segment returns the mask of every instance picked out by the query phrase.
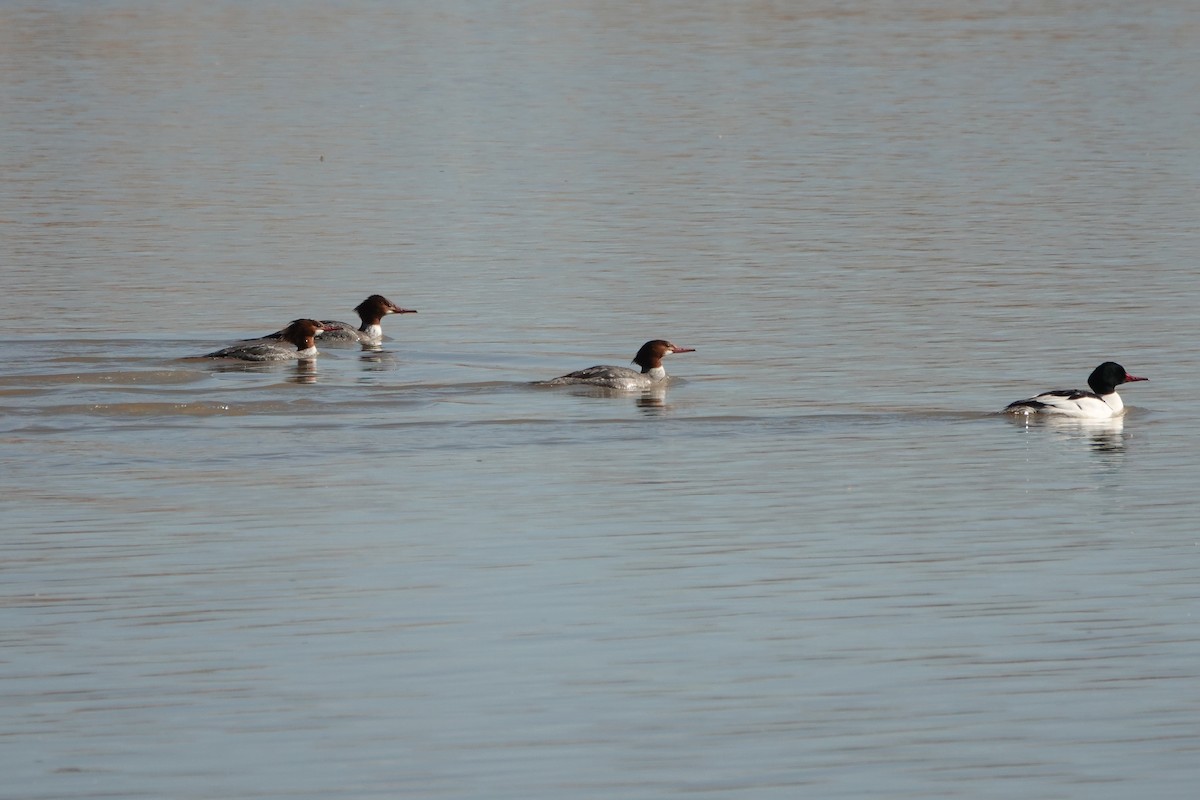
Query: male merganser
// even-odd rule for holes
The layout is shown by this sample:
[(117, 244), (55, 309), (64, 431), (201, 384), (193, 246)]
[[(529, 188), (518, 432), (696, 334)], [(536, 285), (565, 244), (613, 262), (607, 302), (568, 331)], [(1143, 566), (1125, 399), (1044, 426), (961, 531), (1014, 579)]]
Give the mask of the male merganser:
[(663, 385), (669, 380), (661, 360), (666, 354), (694, 352), (693, 348), (678, 347), (665, 340), (654, 340), (644, 343), (631, 362), (642, 367), (640, 372), (626, 367), (601, 365), (591, 367), (537, 384), (547, 386), (570, 385), (588, 385), (623, 390), (645, 389)]
[(250, 361), (281, 361), (299, 359), (311, 359), (318, 354), (314, 337), (320, 334), (327, 329), (324, 324), (311, 319), (297, 319), (281, 331), (276, 339), (267, 338), (242, 342), (206, 355), (210, 358), (232, 358)]
[(1088, 384), (1091, 390), (1054, 390), (1045, 392), (1034, 397), (1009, 404), (1003, 412), (1017, 414), (1051, 414), (1090, 419), (1106, 419), (1123, 414), (1124, 405), (1116, 390), (1117, 385), (1129, 382), (1144, 381), (1149, 379), (1131, 375), (1120, 365), (1112, 361), (1102, 363), (1089, 375)]
[[(413, 309), (407, 309), (399, 307), (381, 295), (376, 294), (370, 296), (354, 309), (360, 315), (361, 325), (356, 329), (352, 324), (333, 320), (322, 320), (321, 324), (325, 327), (325, 332), (317, 337), (322, 344), (334, 346), (360, 344), (375, 345), (381, 343), (383, 335), (381, 321), (384, 316), (390, 314), (418, 313)], [(279, 331), (262, 338), (275, 339), (282, 338), (283, 331)]]

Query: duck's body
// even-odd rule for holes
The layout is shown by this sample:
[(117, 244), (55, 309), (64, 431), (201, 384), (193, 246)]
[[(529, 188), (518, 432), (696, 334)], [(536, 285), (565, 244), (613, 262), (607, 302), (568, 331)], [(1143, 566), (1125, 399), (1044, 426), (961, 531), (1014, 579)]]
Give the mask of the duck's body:
[(1014, 402), (1005, 407), (1004, 413), (1019, 414), (1044, 414), (1087, 419), (1107, 419), (1124, 414), (1125, 406), (1115, 387), (1124, 383), (1149, 380), (1144, 378), (1131, 375), (1120, 365), (1114, 362), (1104, 362), (1091, 373), (1088, 380), (1090, 390), (1074, 389), (1051, 390), (1027, 399)]

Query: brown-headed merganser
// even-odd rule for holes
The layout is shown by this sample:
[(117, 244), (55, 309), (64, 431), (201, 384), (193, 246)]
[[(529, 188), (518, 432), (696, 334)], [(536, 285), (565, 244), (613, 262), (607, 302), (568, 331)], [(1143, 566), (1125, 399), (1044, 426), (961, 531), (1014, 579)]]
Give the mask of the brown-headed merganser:
[(661, 360), (668, 354), (694, 352), (694, 348), (679, 347), (665, 340), (653, 340), (646, 343), (639, 349), (632, 362), (640, 367), (640, 372), (627, 367), (600, 365), (573, 372), (538, 384), (545, 386), (576, 385), (587, 385), (622, 390), (646, 389), (664, 385), (669, 379)]
[[(383, 317), (390, 314), (418, 313), (413, 309), (402, 308), (380, 295), (376, 294), (370, 296), (354, 309), (361, 318), (361, 325), (356, 328), (353, 324), (332, 320), (321, 320), (326, 331), (316, 337), (322, 345), (339, 346), (359, 344), (376, 345), (382, 342), (383, 334), (381, 323)], [(278, 331), (262, 338), (269, 339), (281, 339), (284, 331)]]
[(316, 336), (329, 329), (324, 324), (312, 319), (297, 319), (282, 330), (277, 338), (266, 338), (239, 343), (208, 354), (208, 358), (231, 358), (249, 361), (279, 361), (314, 358), (318, 353), (315, 341)]

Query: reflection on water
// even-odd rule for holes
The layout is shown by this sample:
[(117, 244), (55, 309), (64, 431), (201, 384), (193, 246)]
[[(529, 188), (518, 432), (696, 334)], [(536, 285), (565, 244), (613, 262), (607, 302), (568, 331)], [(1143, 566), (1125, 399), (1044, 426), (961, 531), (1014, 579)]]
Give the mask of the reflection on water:
[(317, 382), (317, 359), (301, 359), (296, 361), (293, 376), (289, 378), (289, 381), (300, 384), (313, 384)]
[(1010, 423), (1026, 430), (1043, 430), (1052, 434), (1058, 439), (1069, 442), (1083, 441), (1087, 443), (1092, 450), (1102, 455), (1110, 456), (1123, 454), (1126, 446), (1124, 431), (1125, 425), (1125, 415), (1104, 419), (1087, 419), (1048, 414), (1003, 414)]
[(667, 387), (659, 387), (659, 388), (644, 390), (636, 397), (636, 404), (638, 408), (648, 413), (661, 413), (667, 409), (666, 401)]
[(362, 352), (358, 357), (363, 369), (367, 371), (391, 371), (395, 369), (398, 363), (397, 355), (390, 350), (386, 350), (380, 345), (363, 345)]
[(582, 384), (570, 384), (558, 386), (548, 386), (542, 382), (535, 382), (528, 385), (559, 393), (580, 397), (602, 399), (611, 399), (624, 402), (633, 401), (635, 407), (650, 415), (661, 414), (668, 410), (667, 400), (668, 384), (648, 388), (632, 390)]
[(291, 373), (289, 381), (300, 383), (314, 383), (317, 372), (317, 363), (319, 359), (303, 359), (272, 361), (244, 361), (232, 359), (200, 359), (186, 359), (192, 362), (201, 361), (206, 364), (206, 371), (216, 374), (234, 374), (239, 373), (254, 374)]

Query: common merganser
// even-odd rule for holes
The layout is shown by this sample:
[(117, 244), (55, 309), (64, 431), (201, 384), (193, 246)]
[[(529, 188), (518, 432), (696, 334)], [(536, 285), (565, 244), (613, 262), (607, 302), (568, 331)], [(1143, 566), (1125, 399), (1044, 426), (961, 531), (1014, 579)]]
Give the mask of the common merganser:
[[(320, 320), (326, 331), (317, 337), (321, 344), (333, 346), (360, 344), (375, 345), (381, 343), (383, 336), (381, 321), (384, 316), (391, 314), (418, 313), (413, 309), (400, 308), (383, 296), (376, 294), (370, 296), (354, 309), (360, 317), (361, 325), (356, 329), (352, 324), (333, 320)], [(280, 339), (285, 331), (278, 331), (262, 338), (269, 339)]]
[(323, 323), (310, 319), (297, 319), (280, 332), (279, 338), (266, 338), (244, 342), (207, 354), (208, 358), (232, 358), (249, 361), (279, 361), (314, 358), (318, 353), (315, 341), (315, 337), (327, 329)]
[(1105, 419), (1117, 416), (1124, 412), (1124, 403), (1116, 391), (1117, 386), (1128, 382), (1145, 381), (1149, 379), (1131, 375), (1119, 364), (1109, 361), (1099, 365), (1088, 378), (1089, 391), (1076, 389), (1047, 391), (1031, 398), (1014, 402), (1005, 407), (1003, 413), (1022, 414), (1050, 414), (1090, 419)]
[(588, 385), (623, 390), (645, 389), (663, 385), (669, 380), (661, 359), (668, 354), (694, 352), (694, 348), (679, 347), (665, 340), (647, 341), (639, 350), (631, 362), (641, 367), (640, 373), (627, 367), (600, 365), (573, 372), (538, 384), (548, 386), (571, 385)]

